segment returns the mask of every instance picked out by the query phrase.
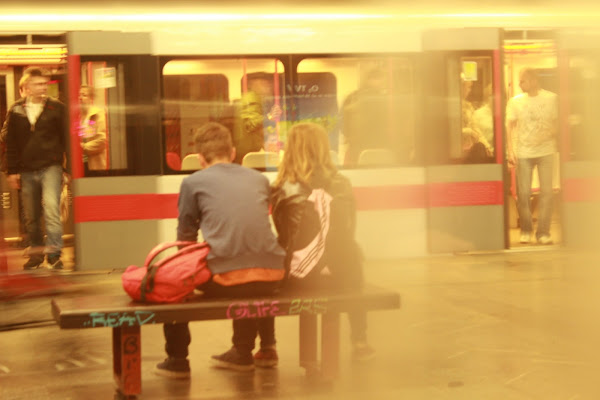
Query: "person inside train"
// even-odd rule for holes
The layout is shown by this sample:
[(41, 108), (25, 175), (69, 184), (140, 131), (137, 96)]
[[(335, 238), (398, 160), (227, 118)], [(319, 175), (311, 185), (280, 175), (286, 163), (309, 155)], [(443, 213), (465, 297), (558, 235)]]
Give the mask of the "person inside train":
[[(484, 135), (478, 122), (481, 122), (481, 118), (487, 116), (482, 115), (486, 110), (481, 111), (478, 115), (473, 104), (469, 99), (473, 86), (473, 81), (467, 80), (465, 77), (464, 73), (461, 73), (461, 82), (462, 86), (461, 91), (461, 104), (462, 124), (462, 128), (471, 130), (477, 137), (476, 142), (482, 144), (490, 156), (493, 152), (490, 142)], [(475, 119), (479, 116), (479, 120)], [(492, 134), (493, 136), (493, 129)]]
[[(11, 187), (16, 189), (20, 188), (25, 212), (26, 228), (30, 242), (29, 259), (24, 266), (26, 270), (38, 268), (44, 261), (46, 254), (49, 266), (54, 269), (62, 269), (61, 255), (63, 244), (62, 234), (63, 228), (60, 218), (60, 198), (64, 173), (63, 163), (67, 154), (65, 150), (68, 134), (65, 107), (61, 102), (47, 96), (48, 77), (40, 68), (28, 68), (23, 75), (26, 88), (26, 97), (15, 102), (7, 114), (8, 121), (6, 138), (7, 150), (7, 179)], [(40, 218), (44, 212), (46, 240), (45, 247)]]
[(494, 141), (493, 111), (493, 99), (492, 84), (485, 85), (483, 92), (483, 104), (473, 112), (472, 118), (473, 128), (480, 133), (481, 142), (485, 145), (490, 154), (493, 154), (494, 149), (493, 145)]
[(235, 162), (241, 164), (243, 158), (247, 153), (260, 151), (264, 149), (271, 151), (275, 150), (270, 145), (274, 136), (276, 142), (276, 129), (275, 125), (279, 119), (282, 113), (281, 109), (273, 100), (273, 83), (271, 74), (263, 73), (256, 73), (248, 77), (248, 91), (243, 94), (239, 104), (240, 112), (240, 117), (239, 128), (234, 131), (234, 142), (237, 152)]
[[(231, 134), (227, 128), (217, 122), (210, 122), (200, 128), (194, 138), (202, 169), (183, 179), (179, 193), (177, 239), (181, 241), (196, 241), (199, 228), (211, 249), (207, 261), (212, 276), (211, 280), (200, 288), (208, 297), (247, 297), (271, 294), (278, 289), (285, 275), (284, 266), (285, 251), (280, 247), (270, 225), (269, 214), (269, 201), (270, 187), (267, 178), (259, 172), (233, 163), (236, 151), (232, 144)], [(217, 367), (243, 371), (254, 370), (255, 363), (252, 353), (258, 332), (261, 339), (260, 350), (255, 354), (256, 360), (263, 360), (263, 354), (268, 351), (272, 355), (275, 348), (274, 317), (254, 319), (233, 319), (233, 348), (222, 354), (212, 356), (211, 362)], [(190, 331), (187, 323), (164, 324), (167, 358), (156, 366), (155, 371), (158, 375), (174, 378), (189, 378), (188, 347), (191, 341)]]
[(536, 71), (531, 68), (524, 68), (519, 74), (519, 84), (523, 93), (517, 95), (509, 100), (506, 113), (508, 161), (510, 165), (516, 165), (517, 191), (517, 202), (521, 233), (520, 238), (520, 243), (530, 243), (533, 230), (530, 198), (531, 196), (533, 168), (537, 168), (540, 186), (538, 223), (536, 237), (539, 244), (552, 244), (550, 229), (552, 213), (554, 156), (557, 151), (556, 139), (558, 119), (557, 95), (541, 88)]
[(471, 128), (465, 127), (462, 131), (462, 147), (463, 153), (462, 162), (466, 164), (477, 164), (493, 162), (493, 157), (490, 155), (488, 150), (483, 143), (479, 141), (480, 135)]
[[(288, 275), (287, 286), (304, 288), (319, 287), (359, 290), (363, 283), (363, 256), (360, 248), (354, 237), (356, 217), (356, 206), (351, 184), (348, 179), (338, 172), (331, 159), (327, 132), (322, 126), (312, 123), (300, 123), (292, 127), (289, 131), (284, 154), (277, 178), (274, 183), (271, 202), (273, 219), (281, 246), (286, 249), (286, 270)], [(354, 360), (366, 360), (374, 357), (375, 351), (367, 344), (367, 311), (358, 309), (349, 314)], [(321, 236), (317, 232), (326, 232)]]
[(94, 105), (94, 91), (92, 87), (82, 85), (79, 91), (80, 119), (80, 129), (79, 133), (81, 146), (83, 154), (84, 167), (85, 171), (100, 170), (105, 170), (107, 165), (106, 160), (106, 118), (104, 110)]
[(342, 106), (342, 139), (346, 148), (344, 159), (344, 165), (352, 166), (357, 165), (361, 152), (367, 149), (392, 149), (392, 134), (391, 130), (394, 124), (394, 116), (390, 111), (390, 89), (386, 71), (381, 68), (372, 68), (365, 75), (361, 81), (359, 89), (349, 95)]

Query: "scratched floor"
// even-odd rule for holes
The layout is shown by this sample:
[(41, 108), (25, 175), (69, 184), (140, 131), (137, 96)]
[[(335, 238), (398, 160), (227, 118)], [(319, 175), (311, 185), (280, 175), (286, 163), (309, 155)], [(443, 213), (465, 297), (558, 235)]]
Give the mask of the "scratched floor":
[[(143, 357), (143, 393), (138, 399), (428, 399), (487, 399), (520, 400), (524, 399), (567, 400), (600, 398), (600, 317), (600, 253), (579, 252), (556, 248), (493, 254), (442, 256), (391, 262), (370, 262), (366, 272), (369, 281), (397, 289), (402, 295), (402, 310), (369, 314), (370, 341), (377, 350), (377, 358), (368, 363), (359, 365), (350, 361), (347, 322), (343, 323), (342, 366), (339, 380), (330, 387), (317, 385), (306, 379), (298, 365), (297, 318), (282, 318), (276, 321), (281, 361), (278, 369), (239, 373), (211, 369), (207, 362), (210, 355), (227, 349), (231, 333), (229, 323), (222, 321), (192, 324), (191, 364), (193, 376), (190, 382), (170, 381), (152, 374), (152, 367), (163, 358), (162, 332), (159, 326), (147, 326), (142, 329)], [(112, 399), (114, 392), (111, 373), (110, 329), (63, 331), (43, 324), (39, 327), (0, 332), (0, 399)], [(1, 311), (6, 323), (48, 318), (50, 309), (48, 297), (3, 303)], [(71, 278), (75, 287), (86, 293), (110, 292), (119, 289), (118, 274)], [(58, 295), (73, 295), (72, 290)]]

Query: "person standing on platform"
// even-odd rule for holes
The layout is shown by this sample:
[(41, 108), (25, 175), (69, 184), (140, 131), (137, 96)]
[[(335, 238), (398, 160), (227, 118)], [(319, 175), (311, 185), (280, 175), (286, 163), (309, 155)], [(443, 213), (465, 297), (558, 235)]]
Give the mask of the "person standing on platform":
[[(30, 242), (29, 259), (23, 267), (27, 270), (38, 268), (44, 261), (45, 256), (50, 267), (54, 269), (63, 269), (61, 258), (63, 243), (62, 235), (63, 229), (60, 217), (60, 199), (68, 131), (66, 121), (65, 106), (59, 101), (47, 96), (48, 84), (49, 79), (40, 68), (30, 68), (25, 71), (24, 76), (26, 96), (13, 104), (7, 114), (7, 131), (6, 135), (7, 155), (7, 178), (9, 185), (15, 189), (21, 188), (26, 222), (26, 229)], [(45, 244), (40, 221), (43, 212), (47, 239)]]

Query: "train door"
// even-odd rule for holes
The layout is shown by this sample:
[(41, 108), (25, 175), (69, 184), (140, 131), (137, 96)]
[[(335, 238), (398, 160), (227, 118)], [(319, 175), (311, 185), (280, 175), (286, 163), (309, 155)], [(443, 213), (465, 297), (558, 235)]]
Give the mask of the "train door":
[(501, 106), (503, 97), (501, 57), (502, 30), (490, 28), (467, 28), (424, 32), (423, 47), (426, 56), (425, 89), (425, 146), (428, 207), (428, 246), (431, 253), (466, 251), (496, 250), (505, 248), (505, 213), (503, 167), (503, 110)]
[[(524, 96), (523, 91), (519, 83), (520, 74), (526, 69), (532, 69), (537, 76), (540, 90), (559, 95), (559, 70), (557, 62), (557, 52), (554, 31), (546, 30), (505, 30), (503, 39), (503, 71), (505, 78), (505, 89), (507, 102), (516, 96)], [(517, 198), (518, 176), (516, 166), (508, 165), (508, 176), (510, 189), (506, 192), (507, 216), (507, 247), (513, 248), (537, 245), (537, 242), (533, 236), (531, 242), (527, 243), (521, 237), (523, 225), (518, 213)], [(555, 152), (553, 156), (552, 171), (552, 199), (550, 199), (550, 233), (553, 243), (560, 243), (562, 239), (560, 204), (561, 199), (560, 168), (559, 152)], [(543, 198), (540, 192), (540, 181), (537, 167), (532, 173), (530, 204), (534, 232), (540, 224)], [(558, 133), (558, 100), (552, 112), (554, 120), (552, 127), (554, 134)], [(513, 143), (516, 149), (519, 146), (513, 136)]]
[[(20, 96), (19, 81), (27, 67), (38, 67), (44, 69), (50, 76), (48, 94), (65, 102), (65, 83), (64, 79), (66, 58), (66, 49), (63, 35), (46, 35), (19, 34), (10, 36), (3, 36), (0, 40), (0, 124), (4, 123), (7, 111)], [(0, 190), (2, 194), (2, 230), (2, 240), (9, 245), (22, 248), (26, 247), (28, 243), (23, 223), (19, 191), (13, 189), (8, 186), (5, 174), (1, 173), (0, 178)], [(8, 258), (8, 270), (21, 269), (21, 260), (20, 259)], [(69, 223), (65, 222), (65, 232), (68, 246), (68, 241), (71, 231)]]
[(600, 236), (597, 232), (600, 225), (600, 113), (598, 109), (600, 102), (600, 31), (564, 30), (558, 32), (559, 88), (561, 94), (560, 111), (561, 120), (559, 140), (561, 161), (563, 230), (565, 243), (570, 247), (585, 247), (597, 250), (600, 243)]

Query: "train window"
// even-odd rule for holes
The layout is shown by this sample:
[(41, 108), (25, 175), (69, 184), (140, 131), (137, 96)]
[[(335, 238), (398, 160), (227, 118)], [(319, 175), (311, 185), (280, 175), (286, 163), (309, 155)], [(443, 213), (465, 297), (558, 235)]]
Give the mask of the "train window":
[(600, 52), (594, 53), (590, 52), (583, 55), (573, 55), (569, 61), (569, 124), (567, 144), (571, 159), (575, 161), (600, 161), (600, 114), (597, 110), (597, 106), (600, 102)]
[[(271, 153), (279, 153), (285, 141), (288, 109), (286, 103), (284, 66), (282, 62), (273, 58), (229, 58), (225, 59), (190, 59), (170, 60), (164, 64), (162, 72), (163, 96), (163, 109), (162, 118), (165, 148), (164, 160), (168, 171), (187, 171), (200, 169), (193, 141), (196, 130), (207, 122), (219, 122), (231, 130), (237, 154), (235, 162), (253, 167), (266, 168), (271, 166), (269, 160), (279, 159)], [(257, 159), (264, 160), (264, 165), (254, 163)]]
[(458, 61), (454, 59), (448, 59), (448, 91), (450, 98), (459, 98), (460, 102), (458, 108), (453, 102), (449, 102), (450, 130), (450, 155), (451, 159), (467, 163), (484, 163), (493, 161), (495, 137), (494, 130), (492, 76), (492, 62), (491, 57), (478, 56), (476, 57), (461, 57)]
[(79, 136), (81, 140), (85, 175), (90, 176), (106, 170), (122, 170), (128, 168), (127, 157), (127, 143), (125, 114), (125, 98), (123, 80), (123, 65), (117, 62), (95, 61), (81, 62), (81, 86), (79, 92)]
[(411, 60), (406, 57), (348, 57), (306, 58), (300, 61), (297, 68), (297, 82), (287, 86), (288, 93), (293, 93), (296, 108), (294, 120), (315, 122), (323, 125), (330, 135), (330, 144), (338, 163), (344, 166), (363, 166), (377, 164), (413, 164), (418, 157), (415, 153), (416, 111), (415, 69)]

